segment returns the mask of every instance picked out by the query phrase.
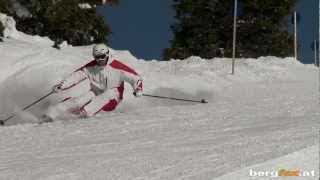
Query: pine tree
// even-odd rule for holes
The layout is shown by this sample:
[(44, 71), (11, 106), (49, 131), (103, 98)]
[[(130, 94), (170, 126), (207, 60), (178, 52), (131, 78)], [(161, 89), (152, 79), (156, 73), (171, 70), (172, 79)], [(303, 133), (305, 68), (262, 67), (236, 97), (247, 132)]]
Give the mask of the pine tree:
[(293, 45), (293, 40), (292, 35), (289, 34), (286, 27), (285, 18), (292, 13), (292, 8), (296, 1), (294, 0), (243, 0), (243, 10), (244, 14), (239, 17), (238, 37), (238, 55), (244, 57), (254, 57), (272, 55), (281, 57), (292, 56), (293, 52), (292, 43)]
[[(15, 16), (17, 23), (17, 29), (26, 33), (34, 35), (48, 36), (58, 44), (65, 40), (72, 45), (86, 45), (94, 43), (103, 42), (107, 42), (107, 37), (110, 33), (109, 28), (104, 21), (102, 16), (97, 14), (95, 6), (97, 5), (101, 5), (102, 1), (94, 0), (20, 0), (18, 1), (33, 15), (29, 17), (19, 17)], [(88, 9), (83, 9), (78, 5), (82, 3), (88, 3), (93, 7)], [(118, 0), (111, 0), (109, 4), (117, 4)]]
[[(12, 8), (11, 3), (6, 0), (0, 0), (0, 13), (10, 14), (8, 13), (12, 12)], [(0, 21), (0, 42), (4, 41), (3, 40), (3, 36), (4, 26)]]
[(82, 0), (83, 3), (89, 3), (91, 5), (100, 5), (104, 2), (109, 5), (117, 5), (119, 4), (119, 0)]
[(3, 13), (8, 14), (12, 12), (12, 8), (11, 3), (7, 0), (0, 0), (0, 12)]
[[(194, 55), (205, 58), (209, 58), (223, 56), (231, 56), (232, 50), (233, 14), (233, 0), (223, 1), (225, 0), (200, 0), (196, 1), (190, 0), (174, 0), (174, 8), (176, 11), (176, 16), (177, 22), (171, 27), (174, 34), (174, 39), (170, 42), (172, 47), (164, 50), (164, 59), (176, 58), (183, 59), (189, 56)], [(286, 30), (283, 23), (286, 16), (290, 14), (296, 0), (239, 0), (241, 4), (241, 15), (238, 19), (238, 33), (237, 56), (246, 57), (254, 57), (270, 55), (281, 56), (281, 57), (291, 55), (291, 46), (292, 38)]]
[(48, 23), (47, 27), (50, 34), (49, 37), (55, 40), (61, 41), (62, 40), (67, 40), (69, 44), (76, 45), (86, 45), (94, 43), (106, 41), (106, 37), (110, 32), (107, 26), (104, 25), (103, 18), (97, 15), (95, 9), (81, 9), (78, 5), (78, 0), (69, 0), (67, 1), (61, 1), (57, 3), (49, 9), (47, 14), (48, 16)]

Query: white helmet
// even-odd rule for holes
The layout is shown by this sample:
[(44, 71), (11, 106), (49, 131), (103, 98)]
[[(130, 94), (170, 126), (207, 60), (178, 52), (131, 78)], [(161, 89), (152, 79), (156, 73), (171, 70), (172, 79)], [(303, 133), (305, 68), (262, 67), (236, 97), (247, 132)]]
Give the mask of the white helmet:
[(109, 57), (110, 53), (110, 51), (108, 47), (104, 44), (97, 44), (93, 47), (93, 51), (92, 54), (95, 58), (102, 59), (100, 58), (98, 57)]

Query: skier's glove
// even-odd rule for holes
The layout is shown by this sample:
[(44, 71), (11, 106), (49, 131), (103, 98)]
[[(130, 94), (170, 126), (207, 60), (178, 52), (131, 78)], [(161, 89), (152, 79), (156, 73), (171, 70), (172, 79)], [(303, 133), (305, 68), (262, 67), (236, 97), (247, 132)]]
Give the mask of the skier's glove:
[(52, 88), (52, 90), (54, 93), (58, 93), (62, 91), (62, 84), (56, 84), (58, 85), (54, 85)]
[(140, 90), (136, 90), (138, 91), (133, 92), (133, 95), (136, 97), (141, 97), (143, 94), (144, 93)]
[(142, 80), (138, 80), (136, 83), (134, 88), (135, 88), (133, 95), (136, 97), (141, 97), (143, 95), (143, 91)]

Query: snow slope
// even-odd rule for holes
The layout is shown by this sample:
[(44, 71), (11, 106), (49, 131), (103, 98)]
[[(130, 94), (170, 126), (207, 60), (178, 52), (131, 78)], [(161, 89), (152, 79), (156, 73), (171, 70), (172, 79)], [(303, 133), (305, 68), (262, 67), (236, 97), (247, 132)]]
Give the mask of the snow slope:
[[(315, 163), (307, 160), (319, 158), (315, 147), (319, 140), (319, 100), (317, 70), (314, 66), (301, 64), (290, 58), (282, 59), (271, 57), (265, 57), (257, 59), (237, 59), (236, 76), (230, 75), (231, 59), (218, 59), (204, 60), (197, 57), (192, 57), (184, 61), (175, 61), (163, 62), (138, 60), (126, 51), (114, 51), (114, 56), (136, 68), (144, 78), (145, 93), (195, 99), (207, 98), (209, 105), (154, 99), (145, 97), (138, 99), (133, 97), (130, 87), (126, 86), (125, 100), (114, 112), (100, 114), (96, 117), (84, 120), (59, 121), (39, 126), (31, 123), (51, 105), (57, 102), (61, 96), (55, 94), (23, 114), (19, 109), (50, 91), (51, 86), (72, 71), (90, 59), (91, 47), (74, 47), (68, 46), (59, 51), (51, 48), (52, 42), (45, 38), (33, 37), (17, 32), (20, 36), (12, 36), (0, 45), (0, 118), (4, 118), (14, 112), (19, 115), (5, 126), (0, 128), (0, 179), (116, 179), (160, 179), (213, 179), (225, 174), (229, 178), (239, 176), (243, 179), (250, 179), (245, 176), (246, 167), (251, 167), (258, 163), (261, 168), (270, 168), (281, 162), (296, 158), (310, 168), (318, 169)], [(310, 154), (298, 153), (300, 155), (284, 156), (308, 147)], [(295, 168), (296, 164), (284, 164), (285, 168)], [(238, 170), (244, 173), (228, 174)], [(274, 163), (269, 163), (271, 159), (276, 159)]]
[[(318, 179), (319, 175), (317, 170), (319, 169), (319, 146), (313, 146), (302, 150), (285, 156), (280, 158), (275, 159), (259, 164), (241, 169), (214, 179), (215, 180), (235, 180), (250, 179), (256, 179), (263, 180), (274, 179), (274, 178), (286, 180), (291, 177), (282, 176), (279, 176), (279, 170), (294, 171), (299, 171), (299, 177), (293, 177), (292, 175), (291, 179), (299, 180), (310, 179)], [(273, 174), (269, 173), (268, 175), (264, 174), (258, 175), (259, 170), (261, 172), (272, 172)]]

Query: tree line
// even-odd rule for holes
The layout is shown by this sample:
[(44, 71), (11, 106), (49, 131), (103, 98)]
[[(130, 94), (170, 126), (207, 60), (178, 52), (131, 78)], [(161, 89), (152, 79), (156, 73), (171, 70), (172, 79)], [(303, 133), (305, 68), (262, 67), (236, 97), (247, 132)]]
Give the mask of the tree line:
[[(47, 36), (58, 44), (65, 40), (72, 45), (88, 45), (94, 43), (107, 42), (107, 38), (110, 33), (110, 29), (104, 20), (103, 17), (96, 12), (96, 6), (101, 5), (102, 1), (100, 0), (0, 0), (0, 12), (13, 16), (17, 23), (17, 29), (28, 34), (34, 35)], [(113, 5), (118, 4), (118, 0), (108, 0), (108, 4)], [(91, 6), (84, 8), (79, 5), (86, 3)], [(3, 32), (3, 26), (0, 24), (0, 32)]]
[[(47, 36), (57, 43), (60, 43), (65, 40), (72, 45), (87, 45), (100, 42), (107, 42), (110, 32), (110, 28), (104, 20), (96, 11), (95, 7), (103, 2), (102, 0), (0, 0), (0, 11), (14, 17), (17, 22), (17, 29), (23, 32), (34, 35)], [(173, 0), (173, 7), (176, 11), (175, 22), (171, 27), (174, 36), (171, 42), (171, 46), (163, 51), (163, 58), (167, 60), (172, 58), (177, 59), (184, 59), (193, 55), (205, 58), (231, 56), (232, 52), (233, 12), (234, 0)], [(291, 56), (293, 53), (293, 38), (287, 29), (286, 18), (290, 15), (295, 4), (296, 0), (239, 0), (239, 10), (237, 24), (237, 57), (255, 57), (271, 55), (282, 57)], [(105, 0), (110, 5), (119, 4), (118, 0)], [(81, 8), (78, 4), (88, 3), (92, 8)], [(0, 33), (4, 29), (0, 22)], [(21, 6), (27, 13), (21, 13)], [(17, 7), (17, 2), (20, 6), (20, 14)]]
[[(171, 42), (171, 47), (164, 50), (163, 57), (168, 60), (172, 58), (181, 59), (194, 55), (204, 58), (221, 57), (226, 56), (231, 57), (232, 52), (233, 32), (233, 22), (234, 0), (174, 0), (173, 8), (176, 10), (176, 23), (171, 26), (174, 36)], [(293, 52), (293, 37), (288, 31), (286, 21), (286, 17), (290, 16), (296, 0), (238, 0), (239, 4), (238, 6), (237, 29), (237, 57), (255, 57), (272, 55), (281, 57), (292, 56)]]

